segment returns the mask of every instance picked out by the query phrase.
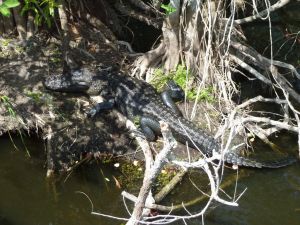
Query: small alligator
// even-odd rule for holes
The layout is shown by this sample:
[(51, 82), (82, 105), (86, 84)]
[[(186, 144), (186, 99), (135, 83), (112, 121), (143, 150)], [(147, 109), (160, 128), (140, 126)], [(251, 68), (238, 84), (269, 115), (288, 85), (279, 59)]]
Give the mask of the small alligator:
[[(158, 121), (164, 121), (168, 123), (176, 139), (184, 144), (187, 141), (198, 148), (207, 156), (212, 156), (213, 151), (221, 152), (221, 144), (209, 134), (197, 127), (190, 121), (184, 118), (172, 100), (174, 98), (181, 98), (182, 93), (176, 89), (177, 86), (170, 82), (170, 88), (160, 96), (155, 89), (149, 84), (143, 81), (116, 72), (105, 70), (100, 71), (95, 74), (85, 68), (74, 70), (66, 74), (49, 76), (44, 82), (44, 86), (50, 90), (60, 92), (81, 92), (90, 95), (100, 95), (106, 100), (99, 104), (88, 114), (92, 116), (101, 111), (115, 107), (130, 120), (134, 120), (140, 117), (140, 124), (141, 128), (148, 140), (152, 141), (155, 140), (156, 135), (160, 133), (160, 129)], [(277, 168), (289, 165), (296, 160), (291, 158), (278, 161), (266, 162), (261, 162), (244, 157), (233, 151), (229, 151), (224, 154), (224, 162), (231, 164), (241, 166), (260, 168), (264, 167), (269, 168)], [(176, 95), (172, 96), (173, 92)]]

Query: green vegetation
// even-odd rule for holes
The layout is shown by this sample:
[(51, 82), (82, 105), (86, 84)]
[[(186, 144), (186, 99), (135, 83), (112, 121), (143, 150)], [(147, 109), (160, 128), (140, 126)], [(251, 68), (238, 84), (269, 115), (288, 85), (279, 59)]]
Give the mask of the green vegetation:
[(4, 95), (2, 96), (0, 96), (0, 101), (1, 101), (8, 112), (10, 116), (15, 117), (16, 117), (16, 113), (14, 109), (13, 110), (13, 106), (8, 96)]
[[(1, 96), (0, 97), (0, 101), (4, 106), (7, 111), (11, 117), (16, 118), (17, 114), (16, 111), (15, 111), (11, 101), (8, 96), (4, 95), (3, 95)], [(25, 144), (22, 132), (19, 129), (18, 132), (20, 136), (22, 142), (28, 157), (30, 157), (30, 153)], [(8, 134), (13, 145), (16, 150), (19, 150), (17, 146), (16, 146), (10, 133), (9, 131)]]
[(23, 47), (18, 45), (14, 43), (13, 44), (13, 40), (9, 38), (1, 38), (0, 41), (0, 57), (7, 58), (7, 57), (11, 57), (17, 55), (19, 55), (24, 52), (24, 48)]
[[(191, 87), (190, 83), (191, 83), (193, 76), (192, 78), (191, 74), (184, 65), (178, 65), (176, 71), (171, 72), (167, 74), (164, 73), (162, 69), (156, 69), (154, 73), (154, 75), (150, 83), (160, 92), (162, 91), (166, 84), (169, 80), (174, 80), (184, 91), (185, 89), (186, 96), (188, 100), (195, 100), (197, 96), (197, 88), (195, 87)], [(198, 100), (201, 100), (210, 102), (214, 102), (215, 99), (213, 94), (214, 90), (213, 87), (208, 87), (201, 90), (200, 91), (198, 98)]]
[(57, 1), (55, 0), (45, 0), (41, 1), (37, 0), (25, 0), (24, 2), (24, 6), (22, 9), (21, 14), (23, 14), (28, 11), (30, 11), (34, 12), (34, 23), (39, 26), (41, 25), (44, 20), (49, 28), (50, 28), (54, 19), (55, 15), (55, 10), (59, 5)]
[(212, 86), (205, 88), (203, 88), (200, 92), (199, 96), (199, 100), (201, 100), (206, 101), (211, 103), (215, 101), (215, 98), (213, 94), (214, 92), (214, 90)]
[(7, 47), (12, 40), (13, 39), (6, 38), (8, 39), (1, 39), (1, 46), (3, 47)]
[(177, 173), (176, 169), (175, 169), (172, 167), (165, 167), (158, 176), (155, 185), (155, 190), (156, 192), (161, 190), (162, 188), (168, 184)]
[(134, 190), (139, 188), (139, 184), (142, 182), (144, 174), (144, 172), (141, 166), (142, 165), (129, 163), (123, 162), (125, 163), (121, 163), (120, 168), (119, 168), (122, 175), (119, 176), (118, 179), (121, 183), (123, 187), (128, 188), (126, 189)]
[(27, 96), (33, 99), (36, 103), (40, 103), (41, 101), (41, 99), (43, 95), (41, 92), (35, 92), (27, 91), (26, 93), (26, 97)]
[(168, 80), (174, 80), (181, 88), (185, 89), (186, 86), (189, 78), (190, 77), (190, 73), (186, 68), (184, 65), (178, 65), (176, 71), (171, 72), (167, 74), (164, 73), (162, 69), (156, 69), (154, 73), (154, 75), (151, 81), (150, 82), (158, 91), (162, 91), (166, 84)]
[[(123, 188), (125, 188), (133, 191), (137, 189), (142, 182), (144, 175), (144, 167), (141, 163), (136, 161), (136, 163), (132, 163), (124, 162), (121, 163), (119, 168), (122, 175), (118, 176), (118, 178), (117, 178), (121, 183)], [(177, 173), (175, 169), (171, 167), (165, 167), (159, 175), (158, 174), (157, 180), (155, 183), (155, 190), (153, 191), (157, 192), (161, 190), (165, 185), (167, 185), (170, 181), (176, 174)]]
[(140, 123), (140, 118), (141, 117), (138, 116), (134, 117), (133, 122), (135, 126), (139, 127)]
[(166, 15), (168, 15), (176, 11), (176, 7), (175, 9), (169, 2), (169, 4), (165, 5), (167, 4), (161, 4), (161, 8), (165, 10), (166, 11)]
[(11, 15), (10, 8), (18, 7), (17, 6), (21, 3), (17, 0), (5, 0), (0, 6), (0, 13), (4, 16), (9, 17)]

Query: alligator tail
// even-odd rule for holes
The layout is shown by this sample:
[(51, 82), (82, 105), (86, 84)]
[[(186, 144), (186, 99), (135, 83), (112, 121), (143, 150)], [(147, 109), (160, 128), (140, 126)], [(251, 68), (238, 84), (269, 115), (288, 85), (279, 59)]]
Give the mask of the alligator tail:
[(242, 156), (235, 153), (228, 153), (224, 155), (224, 161), (227, 163), (233, 164), (233, 165), (249, 167), (258, 168), (278, 168), (287, 166), (292, 164), (296, 162), (298, 160), (294, 157), (290, 157), (282, 158), (277, 160), (271, 161), (258, 161), (254, 159), (246, 158)]

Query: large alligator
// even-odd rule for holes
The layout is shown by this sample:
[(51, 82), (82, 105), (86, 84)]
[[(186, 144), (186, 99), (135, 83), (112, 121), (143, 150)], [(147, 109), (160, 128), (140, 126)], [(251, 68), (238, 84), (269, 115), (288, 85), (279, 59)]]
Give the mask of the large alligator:
[[(43, 84), (49, 90), (61, 92), (81, 92), (90, 95), (101, 95), (106, 101), (98, 104), (90, 113), (91, 116), (104, 109), (109, 109), (115, 107), (130, 120), (135, 120), (140, 117), (140, 124), (148, 140), (153, 140), (160, 131), (158, 121), (164, 121), (168, 123), (176, 139), (184, 144), (187, 141), (198, 148), (207, 156), (212, 156), (213, 151), (221, 152), (221, 144), (209, 134), (197, 127), (190, 121), (181, 116), (177, 109), (167, 96), (162, 98), (152, 86), (145, 82), (122, 74), (118, 72), (104, 70), (100, 71), (95, 74), (84, 68), (72, 71), (66, 74), (49, 76)], [(260, 168), (264, 167), (269, 168), (277, 168), (289, 165), (296, 160), (291, 158), (277, 161), (265, 162), (261, 162), (242, 156), (233, 151), (229, 151), (224, 154), (224, 161), (234, 165)]]

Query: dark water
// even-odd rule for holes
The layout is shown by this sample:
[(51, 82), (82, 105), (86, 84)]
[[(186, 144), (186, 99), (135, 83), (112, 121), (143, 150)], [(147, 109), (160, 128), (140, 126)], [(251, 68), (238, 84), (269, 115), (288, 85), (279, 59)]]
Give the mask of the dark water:
[[(0, 138), (0, 221), (0, 225), (88, 225), (121, 224), (112, 220), (90, 215), (91, 205), (85, 196), (75, 192), (80, 191), (86, 193), (93, 202), (95, 210), (114, 215), (120, 216), (124, 216), (123, 202), (120, 196), (120, 190), (116, 188), (114, 181), (112, 176), (115, 172), (113, 168), (108, 169), (97, 165), (98, 164), (90, 165), (86, 164), (84, 169), (78, 169), (71, 174), (65, 182), (62, 182), (58, 185), (49, 184), (45, 178), (46, 173), (44, 156), (38, 152), (44, 153), (44, 148), (43, 144), (36, 140), (26, 140), (26, 146), (33, 157), (29, 158), (24, 150), (22, 142), (18, 138), (14, 138), (15, 143), (20, 149), (20, 151), (15, 150), (9, 138)], [(105, 181), (106, 177), (111, 181)]]
[[(101, 225), (122, 224), (118, 221), (90, 215), (91, 206), (88, 200), (82, 195), (75, 192), (79, 191), (84, 192), (92, 199), (95, 211), (123, 217), (128, 217), (123, 204), (119, 189), (115, 186), (112, 176), (118, 173), (112, 166), (102, 166), (95, 164), (86, 164), (83, 168), (75, 170), (66, 181), (56, 185), (49, 184), (45, 179), (45, 172), (44, 145), (34, 139), (26, 139), (26, 145), (32, 157), (27, 157), (22, 142), (17, 138), (13, 138), (21, 151), (15, 150), (9, 138), (0, 138), (0, 225)], [(229, 207), (222, 205), (216, 205), (205, 218), (205, 224), (210, 225), (263, 225), (300, 225), (300, 163), (286, 168), (275, 170), (240, 170), (249, 175), (239, 180), (238, 193), (247, 187), (247, 191), (239, 201), (239, 207)], [(181, 193), (194, 193), (198, 190), (192, 188), (187, 180), (182, 186), (181, 190), (172, 195), (179, 199)], [(187, 222), (189, 224), (202, 224), (200, 219)], [(225, 189), (227, 193), (233, 195), (232, 187)], [(175, 224), (183, 224), (181, 221)], [(111, 180), (106, 182), (105, 178)]]
[(281, 225), (285, 224), (290, 225), (300, 225), (300, 165), (296, 165), (287, 168), (276, 170), (270, 170), (256, 171), (246, 178), (239, 182), (239, 186), (240, 193), (244, 187), (248, 189), (239, 202), (239, 207), (233, 207), (221, 206), (217, 208), (207, 217), (207, 224), (215, 224), (256, 225), (268, 224), (269, 225)]

